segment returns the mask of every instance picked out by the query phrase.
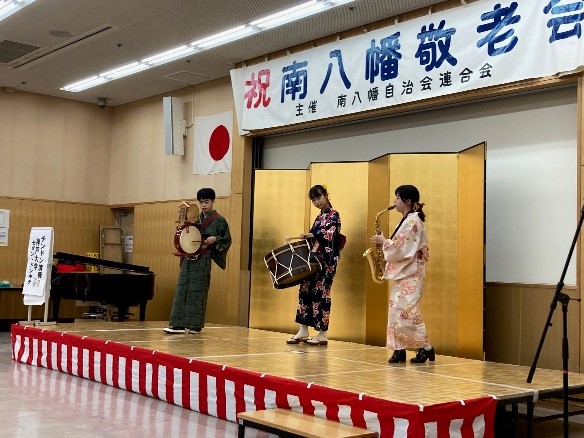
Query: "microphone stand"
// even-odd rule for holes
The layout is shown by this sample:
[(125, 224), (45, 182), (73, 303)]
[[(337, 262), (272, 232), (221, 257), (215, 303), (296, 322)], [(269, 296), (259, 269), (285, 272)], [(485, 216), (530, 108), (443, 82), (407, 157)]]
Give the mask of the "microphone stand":
[(580, 301), (580, 299), (571, 298), (566, 294), (561, 292), (564, 285), (563, 281), (565, 277), (584, 219), (584, 205), (583, 205), (575, 234), (558, 284), (554, 296), (550, 305), (550, 309), (538, 347), (531, 367), (527, 379), (527, 383), (531, 383), (535, 372), (537, 362), (539, 358), (548, 329), (552, 326), (551, 319), (559, 301), (562, 307), (562, 322), (563, 326), (562, 351), (563, 387), (563, 427), (564, 437), (568, 438), (569, 424), (569, 417), (568, 402), (569, 396), (568, 392), (569, 388), (568, 381), (568, 369), (569, 349), (567, 323), (567, 318), (568, 304), (570, 300)]

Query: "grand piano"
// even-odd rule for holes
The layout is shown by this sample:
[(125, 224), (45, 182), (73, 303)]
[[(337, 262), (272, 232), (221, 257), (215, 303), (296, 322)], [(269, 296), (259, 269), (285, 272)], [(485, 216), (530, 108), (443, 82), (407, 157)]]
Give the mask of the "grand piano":
[[(118, 307), (118, 321), (124, 321), (129, 307), (139, 305), (140, 309), (139, 319), (144, 322), (147, 301), (152, 299), (154, 295), (154, 274), (148, 267), (88, 257), (72, 254), (58, 252), (53, 256), (58, 262), (53, 267), (51, 282), (51, 294), (53, 318), (58, 321), (59, 308), (61, 299), (70, 299), (99, 302), (103, 304), (112, 305)], [(81, 264), (97, 266), (118, 270), (121, 272), (107, 273), (85, 271), (79, 272), (58, 272), (56, 267), (59, 263), (66, 264)]]

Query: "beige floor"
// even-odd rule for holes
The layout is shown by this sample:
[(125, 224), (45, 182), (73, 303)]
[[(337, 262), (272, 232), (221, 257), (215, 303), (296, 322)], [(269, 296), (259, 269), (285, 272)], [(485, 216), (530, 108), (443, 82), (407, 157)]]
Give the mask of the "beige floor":
[[(10, 338), (8, 333), (0, 333), (0, 417), (2, 421), (2, 437), (17, 437), (111, 437), (139, 436), (148, 437), (236, 437), (237, 428), (235, 424), (189, 411), (157, 400), (58, 372), (12, 362), (10, 356)], [(253, 357), (262, 358), (263, 367), (270, 362), (277, 364), (282, 361), (266, 361), (265, 354), (280, 355), (292, 350), (283, 342), (287, 335), (272, 333), (264, 334), (259, 331), (246, 331), (247, 337), (256, 341), (250, 343), (217, 341), (234, 337), (234, 333), (224, 336), (228, 330), (246, 330), (241, 328), (209, 327), (200, 335), (163, 335), (155, 323), (148, 325), (147, 336), (139, 341), (142, 347), (151, 348), (155, 343), (158, 350), (182, 350), (189, 344), (187, 356), (199, 356), (197, 348), (204, 349), (204, 344), (211, 343), (218, 348), (204, 360), (237, 361), (245, 360), (251, 368), (261, 365)], [(326, 347), (293, 346), (293, 350), (302, 351), (309, 348), (302, 360), (305, 365), (314, 365), (318, 356), (332, 356), (333, 362), (348, 363), (358, 360), (367, 368), (383, 367), (385, 373), (391, 369), (385, 362), (387, 353), (377, 347), (371, 352), (365, 345), (362, 351), (357, 344), (339, 343), (335, 348), (334, 341)], [(459, 374), (479, 366), (462, 360), (463, 368), (457, 367), (453, 358), (437, 357), (440, 367), (402, 365), (393, 371), (401, 374), (426, 372), (439, 377), (436, 383), (455, 368), (456, 378), (472, 381), (469, 375)], [(84, 334), (92, 330), (95, 337), (134, 337), (138, 327), (125, 323), (121, 331), (119, 326), (109, 326), (112, 330), (94, 332), (99, 326), (91, 322), (89, 327), (75, 325), (68, 328)], [(548, 421), (534, 424), (534, 438), (563, 437), (562, 421)], [(584, 425), (576, 422), (577, 418), (571, 421), (570, 436), (584, 436)], [(537, 370), (535, 380), (541, 385), (552, 377), (544, 370)], [(492, 376), (495, 388), (501, 386), (504, 394), (509, 392), (508, 386), (497, 383), (500, 378)], [(525, 436), (525, 424), (519, 421), (516, 436)], [(246, 437), (268, 437), (264, 433), (248, 430)], [(328, 370), (342, 373), (337, 363)], [(474, 393), (474, 383), (462, 386)], [(280, 375), (287, 375), (286, 366), (280, 370)], [(260, 344), (261, 352), (253, 350), (255, 344)], [(480, 368), (483, 375), (490, 375), (485, 369)], [(318, 376), (312, 369), (311, 380)], [(298, 364), (294, 364), (295, 373), (299, 371)], [(514, 436), (509, 433), (501, 433), (500, 436)], [(59, 331), (67, 327), (59, 325)], [(479, 386), (485, 387), (484, 380)], [(264, 340), (258, 343), (259, 336)], [(243, 335), (238, 332), (235, 337)]]

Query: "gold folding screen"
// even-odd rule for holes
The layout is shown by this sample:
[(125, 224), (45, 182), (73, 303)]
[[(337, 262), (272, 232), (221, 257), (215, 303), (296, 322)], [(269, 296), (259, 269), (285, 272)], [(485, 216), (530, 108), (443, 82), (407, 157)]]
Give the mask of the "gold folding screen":
[(484, 287), (485, 243), (484, 228), (476, 225), (484, 223), (485, 213), (485, 190), (486, 144), (482, 143), (459, 153), (458, 158), (458, 186), (457, 190), (458, 200), (457, 218), (458, 228), (457, 237), (458, 253), (462, 255), (457, 259), (458, 281), (457, 285), (458, 297), (458, 323), (457, 356), (479, 359), (483, 359), (483, 349), (477, 349), (478, 345), (483, 345), (484, 341), (483, 313), (485, 292)]
[[(369, 242), (369, 237), (377, 233), (377, 225), (375, 221), (378, 213), (379, 228), (387, 234), (388, 230), (388, 213), (384, 212), (392, 203), (392, 199), (389, 184), (389, 162), (390, 156), (386, 155), (368, 163), (368, 185), (367, 208), (363, 217), (367, 227), (365, 248), (371, 247), (375, 253), (375, 246)], [(366, 320), (365, 343), (373, 345), (386, 345), (386, 330), (388, 302), (388, 296), (387, 281), (380, 284), (373, 280), (373, 276), (367, 264), (364, 264), (365, 273), (365, 282), (367, 290)], [(361, 263), (365, 260), (361, 256)]]
[[(484, 173), (485, 145), (480, 145), (457, 154), (393, 154), (368, 162), (336, 163), (313, 163), (308, 170), (258, 170), (255, 177), (250, 308), (250, 327), (293, 333), (298, 329), (294, 319), (299, 287), (273, 290), (269, 273), (263, 261), (264, 254), (285, 244), (284, 236), (296, 235), (308, 230), (318, 211), (307, 201), (307, 191), (313, 184), (326, 184), (333, 206), (341, 215), (343, 233), (347, 235), (347, 245), (343, 251), (332, 289), (332, 304), (329, 338), (385, 346), (388, 294), (392, 282), (375, 283), (362, 253), (371, 246), (369, 239), (375, 232), (375, 214), (393, 204), (395, 187), (405, 183), (418, 186), (427, 216), (426, 225), (428, 233), (431, 258), (427, 266), (427, 280), (422, 303), (422, 310), (431, 342), (440, 354), (477, 358), (483, 358), (483, 299)], [(399, 213), (393, 211), (380, 215), (380, 227), (388, 237), (400, 220)]]
[[(320, 184), (325, 184), (329, 193), (329, 199), (334, 207), (340, 214), (342, 231), (347, 237), (347, 242), (337, 266), (337, 271), (331, 291), (331, 297), (332, 301), (329, 330), (329, 337), (357, 342), (365, 342), (367, 291), (365, 277), (367, 269), (362, 256), (363, 252), (363, 244), (366, 240), (367, 222), (364, 214), (369, 190), (367, 186), (368, 168), (368, 163), (364, 162), (355, 163), (313, 163), (309, 170), (311, 185)], [(310, 220), (309, 226), (320, 211), (311, 205), (309, 216)], [(293, 322), (294, 314), (288, 316)]]
[(296, 306), (297, 288), (278, 290), (273, 289), (269, 272), (264, 264), (264, 256), (269, 252), (285, 244), (285, 237), (298, 235), (306, 229), (305, 218), (308, 174), (305, 170), (263, 170), (255, 172), (253, 235), (249, 326), (271, 330), (289, 332), (295, 330), (294, 318)]
[(362, 257), (362, 243), (366, 238), (366, 222), (363, 208), (368, 195), (367, 185), (359, 182), (367, 181), (368, 163), (318, 163), (312, 165), (308, 171), (298, 170), (260, 170), (255, 173), (254, 217), (250, 306), (250, 327), (293, 333), (297, 332), (297, 325), (294, 321), (298, 296), (298, 286), (275, 291), (272, 285), (270, 276), (263, 259), (267, 253), (286, 244), (285, 237), (307, 232), (319, 211), (308, 201), (307, 192), (315, 184), (326, 184), (333, 207), (340, 213), (343, 233), (348, 236), (346, 246), (343, 250), (332, 289), (331, 323), (328, 331), (331, 337), (359, 342), (364, 342), (366, 298), (365, 276), (367, 272)]

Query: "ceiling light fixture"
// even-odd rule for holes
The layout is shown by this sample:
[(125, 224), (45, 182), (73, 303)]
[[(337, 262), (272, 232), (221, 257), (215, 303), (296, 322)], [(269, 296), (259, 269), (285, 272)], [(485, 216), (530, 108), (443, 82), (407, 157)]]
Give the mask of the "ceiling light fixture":
[(242, 25), (231, 29), (221, 32), (191, 43), (191, 46), (208, 49), (208, 48), (215, 47), (234, 41), (241, 39), (253, 33), (254, 33), (254, 29), (246, 25)]
[[(183, 58), (202, 51), (242, 39), (248, 36), (281, 26), (351, 2), (356, 0), (311, 0), (299, 5), (239, 26), (214, 34), (186, 45), (180, 46), (143, 59), (85, 79), (64, 86), (60, 89), (64, 91), (77, 92), (97, 86), (110, 81)], [(19, 0), (25, 4), (35, 0)]]
[(321, 1), (313, 0), (302, 4), (251, 22), (250, 25), (264, 30), (269, 29), (303, 18), (313, 15), (326, 9), (327, 8), (327, 4)]
[(172, 49), (144, 59), (139, 62), (147, 64), (147, 68), (151, 68), (148, 66), (154, 66), (159, 65), (187, 56), (191, 55), (197, 51), (194, 47), (185, 45)]
[(84, 79), (68, 85), (60, 89), (62, 90), (72, 92), (77, 92), (108, 82), (108, 78), (97, 76), (92, 76), (92, 77)]
[(19, 10), (34, 2), (36, 0), (0, 0), (0, 21), (4, 19), (13, 14)]
[(128, 64), (106, 72), (98, 75), (104, 78), (112, 80), (116, 79), (133, 74), (146, 69), (150, 66), (137, 62), (133, 62), (135, 63)]

